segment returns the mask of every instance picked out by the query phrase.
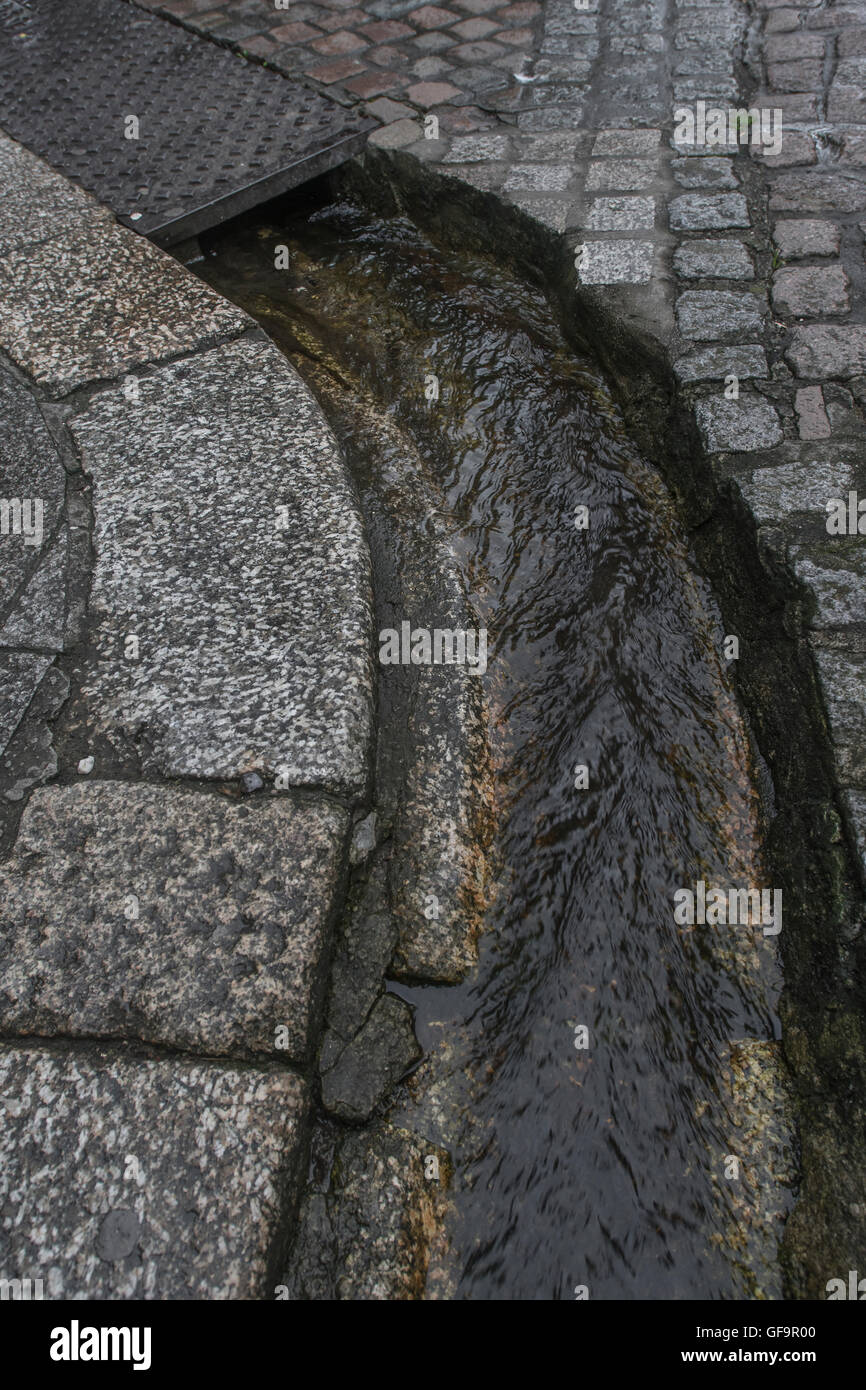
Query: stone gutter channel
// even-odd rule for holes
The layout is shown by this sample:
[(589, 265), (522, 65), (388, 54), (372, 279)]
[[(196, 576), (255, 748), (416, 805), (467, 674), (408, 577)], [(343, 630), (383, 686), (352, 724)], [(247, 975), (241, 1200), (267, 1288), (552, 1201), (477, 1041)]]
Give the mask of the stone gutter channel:
[[(20, 501), (20, 527), (0, 540), (0, 751), (3, 759), (0, 885), (0, 1222), (4, 1277), (44, 1278), (47, 1297), (274, 1298), (288, 1293), (284, 1269), (308, 1166), (334, 1161), (309, 1147), (322, 1057), (348, 1061), (331, 1113), (367, 1127), (339, 1131), (343, 1230), (336, 1236), (324, 1197), (304, 1212), (343, 1269), (338, 1297), (421, 1297), (447, 1194), (448, 1156), (381, 1119), (380, 1102), (417, 1056), (408, 1010), (382, 986), (395, 952), (418, 978), (449, 979), (466, 885), (449, 880), (451, 938), (444, 943), (411, 899), (397, 927), (386, 918), (373, 802), (376, 687), (371, 651), (371, 563), (355, 491), (324, 416), (296, 372), (252, 321), (10, 139), (0, 137), (0, 388), (4, 499)], [(557, 298), (575, 347), (593, 352), (616, 387), (632, 433), (672, 488), (740, 649), (737, 679), (766, 768), (770, 866), (787, 893), (783, 1053), (793, 1081), (802, 1143), (800, 1193), (781, 1248), (788, 1297), (823, 1297), (827, 1280), (855, 1267), (866, 1236), (862, 884), (865, 844), (863, 565), (856, 535), (828, 534), (826, 503), (866, 487), (863, 243), (862, 6), (680, 5), (653, 0), (584, 9), (549, 0), (522, 91), (485, 98), (477, 128), (462, 131), (444, 106), (438, 139), (422, 139), (416, 111), (398, 112), (340, 178), (370, 204), (403, 211), (440, 238), (502, 254)], [(676, 145), (670, 116), (676, 105), (741, 103), (784, 110), (782, 153)], [(477, 787), (459, 776), (448, 785), (450, 822), (469, 840)], [(379, 1074), (359, 1109), (342, 1100), (366, 1071), (350, 1048), (359, 1037)], [(419, 828), (406, 863), (441, 864), (446, 850)], [(480, 716), (461, 702), (467, 763)], [(362, 920), (364, 953), (379, 931), (379, 955), (361, 960), (351, 933)], [(407, 797), (407, 824), (432, 791), (417, 782)]]

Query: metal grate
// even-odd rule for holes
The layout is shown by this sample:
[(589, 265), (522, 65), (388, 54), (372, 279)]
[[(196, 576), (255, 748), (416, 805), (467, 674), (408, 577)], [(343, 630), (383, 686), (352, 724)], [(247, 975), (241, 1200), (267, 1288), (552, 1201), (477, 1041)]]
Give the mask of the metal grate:
[[(0, 127), (109, 205), (123, 222), (165, 246), (195, 234), (340, 164), (360, 149), (375, 123), (240, 56), (121, 0), (0, 0)], [(129, 117), (138, 118), (138, 139), (127, 137), (135, 129)]]

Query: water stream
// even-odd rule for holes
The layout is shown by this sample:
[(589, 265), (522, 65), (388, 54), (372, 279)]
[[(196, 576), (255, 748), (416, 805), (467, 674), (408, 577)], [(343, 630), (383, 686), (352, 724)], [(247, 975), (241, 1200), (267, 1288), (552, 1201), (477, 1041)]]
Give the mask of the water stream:
[[(748, 740), (722, 651), (725, 634), (710, 590), (696, 571), (666, 488), (627, 436), (610, 390), (592, 362), (573, 355), (544, 296), (489, 260), (437, 249), (406, 220), (382, 220), (346, 202), (243, 222), (211, 236), (200, 274), (255, 315), (312, 384), (350, 458), (357, 457), (357, 414), (343, 404), (347, 393), (410, 440), (436, 479), (450, 542), (490, 650), (484, 685), (494, 780), (496, 869), (477, 966), (459, 987), (398, 988), (416, 1007), (417, 1031), (427, 1054), (398, 1120), (444, 1140), (455, 1159), (454, 1200), (441, 1296), (468, 1298), (572, 1298), (580, 1285), (594, 1298), (734, 1298), (761, 1295), (742, 1249), (738, 1183), (724, 1176), (736, 1129), (728, 1073), (731, 1043), (778, 1037), (776, 947), (757, 925), (683, 926), (674, 922), (674, 892), (702, 881), (727, 888), (769, 886), (761, 861), (759, 812)], [(361, 495), (375, 487), (378, 461), (358, 465)], [(274, 269), (278, 244), (289, 249), (289, 269)], [(589, 507), (588, 530), (575, 525), (580, 506)], [(576, 787), (578, 765), (588, 768), (588, 788)], [(588, 1028), (588, 1048), (577, 1047), (579, 1026)]]

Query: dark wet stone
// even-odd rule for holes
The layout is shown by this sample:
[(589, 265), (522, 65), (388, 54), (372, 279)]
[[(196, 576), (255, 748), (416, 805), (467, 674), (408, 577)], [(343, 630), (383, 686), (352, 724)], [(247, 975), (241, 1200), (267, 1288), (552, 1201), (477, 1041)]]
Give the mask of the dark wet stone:
[(150, 785), (87, 781), (36, 791), (27, 805), (12, 855), (0, 868), (0, 1019), (7, 1033), (132, 1038), (216, 1054), (253, 1052), (284, 1060), (305, 1056), (316, 1006), (325, 933), (341, 872), (347, 814), (329, 802), (294, 803), (279, 796), (252, 807), (220, 797)]
[(132, 1254), (141, 1234), (141, 1222), (135, 1213), (127, 1209), (119, 1209), (108, 1213), (101, 1224), (96, 1242), (96, 1250), (100, 1258), (108, 1262), (120, 1261)]
[(338, 1118), (348, 1122), (365, 1122), (395, 1084), (423, 1055), (415, 1037), (411, 1011), (405, 1002), (388, 993), (378, 1001), (366, 1022), (332, 1068), (322, 1076), (322, 1099), (326, 1109)]

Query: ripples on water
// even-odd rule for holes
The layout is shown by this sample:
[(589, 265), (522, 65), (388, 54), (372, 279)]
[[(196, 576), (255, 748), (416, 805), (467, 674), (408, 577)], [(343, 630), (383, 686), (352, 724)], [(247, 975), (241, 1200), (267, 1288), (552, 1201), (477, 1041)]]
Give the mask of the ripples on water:
[[(203, 275), (254, 313), (304, 370), (299, 342), (408, 433), (434, 470), (480, 626), (487, 626), (492, 653), (484, 682), (495, 776), (497, 891), (489, 907), (478, 968), (461, 988), (408, 990), (428, 1057), (415, 1079), (415, 1107), (397, 1118), (410, 1125), (426, 1114), (457, 1160), (448, 1293), (459, 1298), (572, 1298), (575, 1284), (587, 1284), (592, 1298), (744, 1297), (741, 1269), (724, 1255), (731, 1216), (721, 1162), (732, 1141), (723, 1059), (730, 1040), (777, 1036), (772, 949), (755, 927), (679, 928), (673, 922), (673, 891), (702, 879), (726, 886), (765, 886), (746, 739), (720, 655), (723, 634), (711, 595), (695, 571), (664, 487), (627, 438), (604, 382), (590, 362), (573, 356), (542, 296), (489, 263), (436, 250), (411, 226), (337, 204), (315, 215), (215, 236)], [(292, 271), (274, 271), (274, 245), (290, 246)], [(439, 377), (439, 402), (424, 401), (424, 377)], [(589, 790), (573, 789), (576, 764), (589, 767)], [(589, 1026), (590, 1049), (572, 1045), (576, 1024)], [(589, 531), (573, 526), (578, 504), (590, 507)], [(331, 416), (338, 433), (352, 430), (348, 419)]]

